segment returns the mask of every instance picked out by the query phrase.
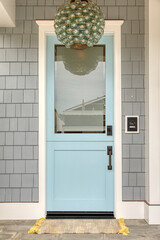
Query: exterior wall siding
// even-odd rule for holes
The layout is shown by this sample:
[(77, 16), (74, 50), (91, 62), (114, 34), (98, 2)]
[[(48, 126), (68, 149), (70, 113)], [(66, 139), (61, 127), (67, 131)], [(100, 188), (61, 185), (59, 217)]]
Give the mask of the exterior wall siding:
[[(0, 28), (0, 202), (34, 202), (38, 201), (38, 27), (35, 22), (36, 19), (53, 19), (59, 6), (65, 1), (62, 0), (16, 0), (16, 28)], [(144, 132), (145, 128), (144, 117), (144, 21), (144, 0), (97, 0), (97, 3), (101, 8), (106, 19), (124, 19), (125, 21), (122, 27), (122, 110), (123, 120), (122, 124), (123, 140), (123, 200), (144, 200), (144, 179), (145, 171), (144, 166), (145, 162), (144, 149)], [(131, 114), (140, 116), (140, 134), (124, 134), (124, 117)]]

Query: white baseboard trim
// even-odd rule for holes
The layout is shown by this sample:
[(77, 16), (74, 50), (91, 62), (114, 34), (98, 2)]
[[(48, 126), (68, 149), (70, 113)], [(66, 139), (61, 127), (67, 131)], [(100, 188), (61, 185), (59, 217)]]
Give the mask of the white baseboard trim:
[(123, 201), (118, 204), (117, 203), (117, 208), (115, 212), (115, 216), (118, 220), (118, 218), (131, 219), (144, 219), (144, 202), (142, 201), (137, 202), (135, 201), (131, 202), (133, 201)]
[(1, 203), (0, 206), (0, 220), (25, 220), (34, 219), (38, 219), (42, 217), (45, 217), (45, 213), (46, 215), (43, 205), (39, 203)]
[(145, 217), (144, 217), (148, 224), (160, 224), (160, 205), (153, 205), (147, 204), (145, 201), (144, 205), (145, 211)]
[[(38, 219), (46, 216), (46, 211), (45, 213), (44, 205), (39, 203), (1, 203), (0, 206), (0, 220), (19, 220)], [(122, 202), (118, 204), (117, 203), (117, 208), (115, 211), (115, 216), (116, 218), (135, 219), (144, 219), (144, 202)], [(159, 208), (159, 217), (160, 215), (160, 206)]]

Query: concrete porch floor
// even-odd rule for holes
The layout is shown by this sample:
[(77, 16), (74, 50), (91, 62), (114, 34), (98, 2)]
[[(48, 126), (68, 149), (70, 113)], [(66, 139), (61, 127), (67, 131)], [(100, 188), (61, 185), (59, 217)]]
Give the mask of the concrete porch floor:
[(143, 220), (126, 220), (125, 222), (128, 227), (129, 227), (130, 233), (128, 236), (119, 235), (113, 234), (115, 235), (97, 234), (70, 234), (54, 235), (46, 234), (42, 235), (32, 234), (28, 234), (27, 232), (30, 228), (30, 227), (34, 225), (35, 221), (31, 220), (22, 220), (24, 221), (15, 220), (9, 221), (11, 220), (3, 221), (1, 219), (0, 224), (0, 239), (5, 240), (10, 240), (14, 239), (19, 240), (69, 240), (109, 240), (114, 239), (121, 240), (125, 239), (136, 240), (143, 240), (141, 239), (150, 240), (160, 240), (160, 225), (149, 225)]

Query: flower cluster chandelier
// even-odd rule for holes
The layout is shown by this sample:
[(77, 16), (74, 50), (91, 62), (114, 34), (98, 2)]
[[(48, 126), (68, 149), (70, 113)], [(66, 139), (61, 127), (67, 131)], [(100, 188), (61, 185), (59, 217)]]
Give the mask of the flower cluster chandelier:
[(55, 18), (55, 25), (54, 23), (55, 30), (58, 40), (64, 44), (67, 48), (71, 47), (77, 49), (84, 49), (87, 47), (91, 47), (97, 43), (98, 43), (104, 32), (104, 23), (105, 25), (103, 14), (98, 6), (91, 0), (69, 0), (59, 8)]

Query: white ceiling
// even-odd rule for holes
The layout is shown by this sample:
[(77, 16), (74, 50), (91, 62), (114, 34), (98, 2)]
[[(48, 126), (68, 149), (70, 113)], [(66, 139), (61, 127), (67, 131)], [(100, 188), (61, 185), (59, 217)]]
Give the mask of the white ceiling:
[(15, 27), (15, 0), (0, 0), (0, 27)]

